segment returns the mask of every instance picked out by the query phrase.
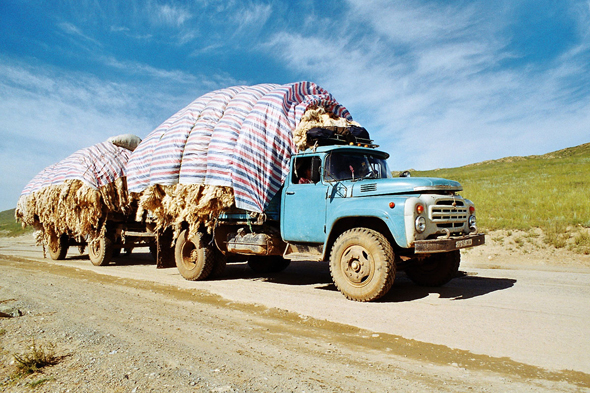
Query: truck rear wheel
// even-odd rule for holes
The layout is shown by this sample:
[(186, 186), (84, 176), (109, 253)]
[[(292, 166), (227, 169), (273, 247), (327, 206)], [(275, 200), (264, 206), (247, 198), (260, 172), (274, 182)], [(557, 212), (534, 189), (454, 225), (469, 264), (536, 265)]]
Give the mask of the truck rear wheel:
[(257, 273), (261, 274), (272, 273), (277, 273), (282, 271), (286, 269), (290, 264), (290, 260), (286, 259), (279, 255), (269, 256), (259, 256), (250, 256), (248, 259), (248, 264), (251, 269)]
[(408, 266), (405, 270), (407, 277), (419, 286), (436, 287), (441, 286), (447, 283), (458, 274), (460, 262), (460, 251), (457, 250), (449, 252), (433, 254), (421, 261), (416, 261)]
[(88, 246), (88, 252), (89, 258), (92, 264), (96, 266), (104, 266), (109, 264), (113, 256), (114, 248), (114, 244), (113, 240), (106, 236), (99, 236), (91, 241)]
[(61, 260), (65, 259), (68, 251), (69, 245), (69, 238), (67, 234), (63, 234), (59, 237), (53, 233), (50, 237), (50, 242), (48, 246), (48, 250), (50, 257), (54, 260)]
[(175, 259), (176, 265), (182, 277), (190, 281), (203, 280), (207, 278), (212, 271), (215, 264), (215, 251), (212, 246), (207, 246), (204, 240), (204, 235), (201, 233), (191, 235), (188, 230), (183, 230), (176, 241), (175, 252)]
[(332, 248), (330, 259), (330, 272), (335, 285), (346, 298), (357, 301), (370, 301), (380, 298), (389, 291), (394, 282), (396, 269), (393, 249), (388, 240), (379, 232), (366, 228), (353, 228), (341, 234), (336, 240)]

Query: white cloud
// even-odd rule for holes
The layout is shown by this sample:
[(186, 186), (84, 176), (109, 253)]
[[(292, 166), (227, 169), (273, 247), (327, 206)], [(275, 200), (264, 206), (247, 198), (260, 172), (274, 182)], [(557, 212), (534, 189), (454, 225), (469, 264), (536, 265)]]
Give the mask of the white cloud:
[(130, 61), (122, 61), (112, 57), (104, 57), (100, 59), (104, 64), (129, 74), (142, 75), (140, 76), (167, 80), (172, 83), (178, 83), (191, 84), (197, 82), (197, 78), (193, 74), (178, 70), (166, 70), (154, 67), (147, 64)]
[(237, 30), (240, 31), (249, 28), (261, 28), (267, 21), (272, 13), (272, 6), (269, 4), (248, 4), (247, 6), (239, 7), (232, 16), (233, 21), (237, 26)]
[(159, 24), (163, 24), (177, 27), (183, 25), (187, 21), (191, 19), (193, 15), (186, 7), (175, 6), (168, 4), (162, 5), (155, 5), (154, 10), (152, 13), (155, 22)]
[(98, 46), (102, 46), (102, 44), (97, 40), (91, 37), (86, 34), (79, 28), (75, 25), (71, 23), (67, 22), (63, 22), (58, 24), (59, 28), (63, 31), (70, 35), (75, 37), (82, 38), (86, 41), (90, 42)]
[(474, 6), (467, 6), (463, 3), (459, 5), (449, 4), (437, 4), (418, 1), (397, 1), (393, 2), (385, 0), (349, 0), (348, 2), (352, 9), (351, 13), (357, 20), (369, 22), (377, 33), (385, 37), (392, 43), (397, 45), (402, 44), (417, 47), (431, 43), (459, 39), (473, 33), (472, 28), (474, 21)]

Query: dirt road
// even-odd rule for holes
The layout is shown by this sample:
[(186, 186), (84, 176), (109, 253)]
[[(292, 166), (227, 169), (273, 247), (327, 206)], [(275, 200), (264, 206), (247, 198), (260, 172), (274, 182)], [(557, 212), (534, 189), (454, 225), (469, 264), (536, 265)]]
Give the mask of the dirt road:
[[(94, 268), (85, 255), (80, 256), (72, 249), (65, 262), (45, 259), (29, 238), (0, 239), (0, 307), (22, 311), (22, 316), (0, 319), (0, 387), (7, 391), (31, 391), (30, 383), (40, 383), (34, 391), (61, 392), (148, 392), (275, 392), (502, 391), (590, 391), (590, 270), (586, 268), (491, 268), (464, 256), (462, 275), (444, 287), (433, 290), (415, 286), (400, 273), (394, 287), (382, 301), (368, 304), (348, 301), (332, 286), (327, 265), (295, 261), (285, 272), (259, 278), (244, 263), (230, 264), (224, 276), (217, 281), (191, 282), (183, 280), (175, 269), (156, 269), (147, 252), (116, 260), (118, 264)], [(41, 373), (15, 380), (13, 354), (25, 353), (33, 345), (51, 345), (61, 360)]]

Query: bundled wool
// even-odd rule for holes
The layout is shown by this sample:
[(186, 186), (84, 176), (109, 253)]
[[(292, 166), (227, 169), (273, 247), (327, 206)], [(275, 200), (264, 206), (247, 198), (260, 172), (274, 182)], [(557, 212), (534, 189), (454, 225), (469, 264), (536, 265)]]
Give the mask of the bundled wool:
[(348, 110), (336, 101), (330, 93), (310, 81), (282, 85), (269, 84), (230, 87), (205, 94), (172, 116), (148, 135), (131, 155), (127, 167), (127, 176), (130, 194), (138, 203), (138, 220), (148, 213), (154, 218), (160, 231), (171, 226), (177, 234), (182, 223), (187, 223), (193, 233), (202, 225), (211, 230), (219, 213), (234, 207), (261, 214), (279, 190), (288, 175), (291, 155), (308, 147), (306, 131), (315, 127), (346, 127), (354, 124)]
[(49, 245), (50, 239), (65, 234), (73, 238), (94, 238), (100, 233), (108, 212), (115, 212), (128, 213), (129, 207), (125, 178), (119, 178), (115, 181), (97, 190), (78, 180), (66, 180), (61, 184), (49, 186), (27, 195), (20, 196), (15, 213), (15, 218), (25, 226), (31, 226), (41, 233), (37, 235), (37, 240)]
[[(110, 142), (104, 142), (76, 152), (65, 159), (44, 169), (27, 184), (20, 197), (15, 212), (15, 218), (25, 226), (29, 225), (35, 228), (37, 232), (36, 236), (38, 243), (49, 244), (64, 234), (80, 240), (97, 237), (103, 229), (108, 213), (113, 212), (129, 214), (131, 209), (131, 201), (128, 196), (125, 172), (125, 166), (131, 153), (129, 146), (121, 147)], [(125, 135), (116, 137), (119, 144), (124, 144), (130, 136)], [(137, 142), (138, 138), (133, 136), (133, 142)]]
[(313, 128), (323, 128), (328, 127), (335, 128), (338, 130), (345, 130), (351, 126), (359, 126), (359, 123), (346, 118), (340, 117), (331, 112), (327, 112), (324, 107), (319, 107), (315, 108), (309, 108), (303, 115), (299, 124), (296, 128), (293, 134), (293, 139), (299, 151), (303, 151), (313, 146), (307, 141), (307, 131)]
[(138, 206), (136, 221), (140, 221), (147, 212), (156, 224), (156, 230), (161, 231), (169, 227), (174, 230), (174, 239), (180, 233), (183, 223), (188, 223), (190, 233), (196, 233), (202, 225), (210, 232), (215, 224), (215, 220), (221, 212), (228, 211), (234, 204), (233, 190), (229, 187), (202, 185), (178, 185), (168, 186), (154, 185), (145, 190), (140, 194), (132, 194), (132, 198), (138, 199)]

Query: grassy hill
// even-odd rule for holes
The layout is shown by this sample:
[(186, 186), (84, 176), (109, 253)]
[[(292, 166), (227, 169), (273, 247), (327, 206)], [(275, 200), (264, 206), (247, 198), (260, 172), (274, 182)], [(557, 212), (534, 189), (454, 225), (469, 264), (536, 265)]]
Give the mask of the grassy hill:
[(426, 176), (447, 178), (459, 181), (465, 190), (460, 194), (475, 202), (478, 216), (478, 226), (485, 231), (504, 229), (529, 231), (534, 228), (541, 228), (546, 236), (547, 242), (557, 247), (569, 245), (586, 253), (590, 252), (590, 237), (585, 229), (590, 228), (590, 143), (538, 156), (511, 157), (469, 165), (464, 167), (426, 171), (412, 171), (412, 176)]
[(16, 222), (14, 215), (15, 209), (11, 209), (0, 212), (0, 236), (18, 236), (27, 233), (33, 232), (32, 227), (22, 228), (21, 224)]

